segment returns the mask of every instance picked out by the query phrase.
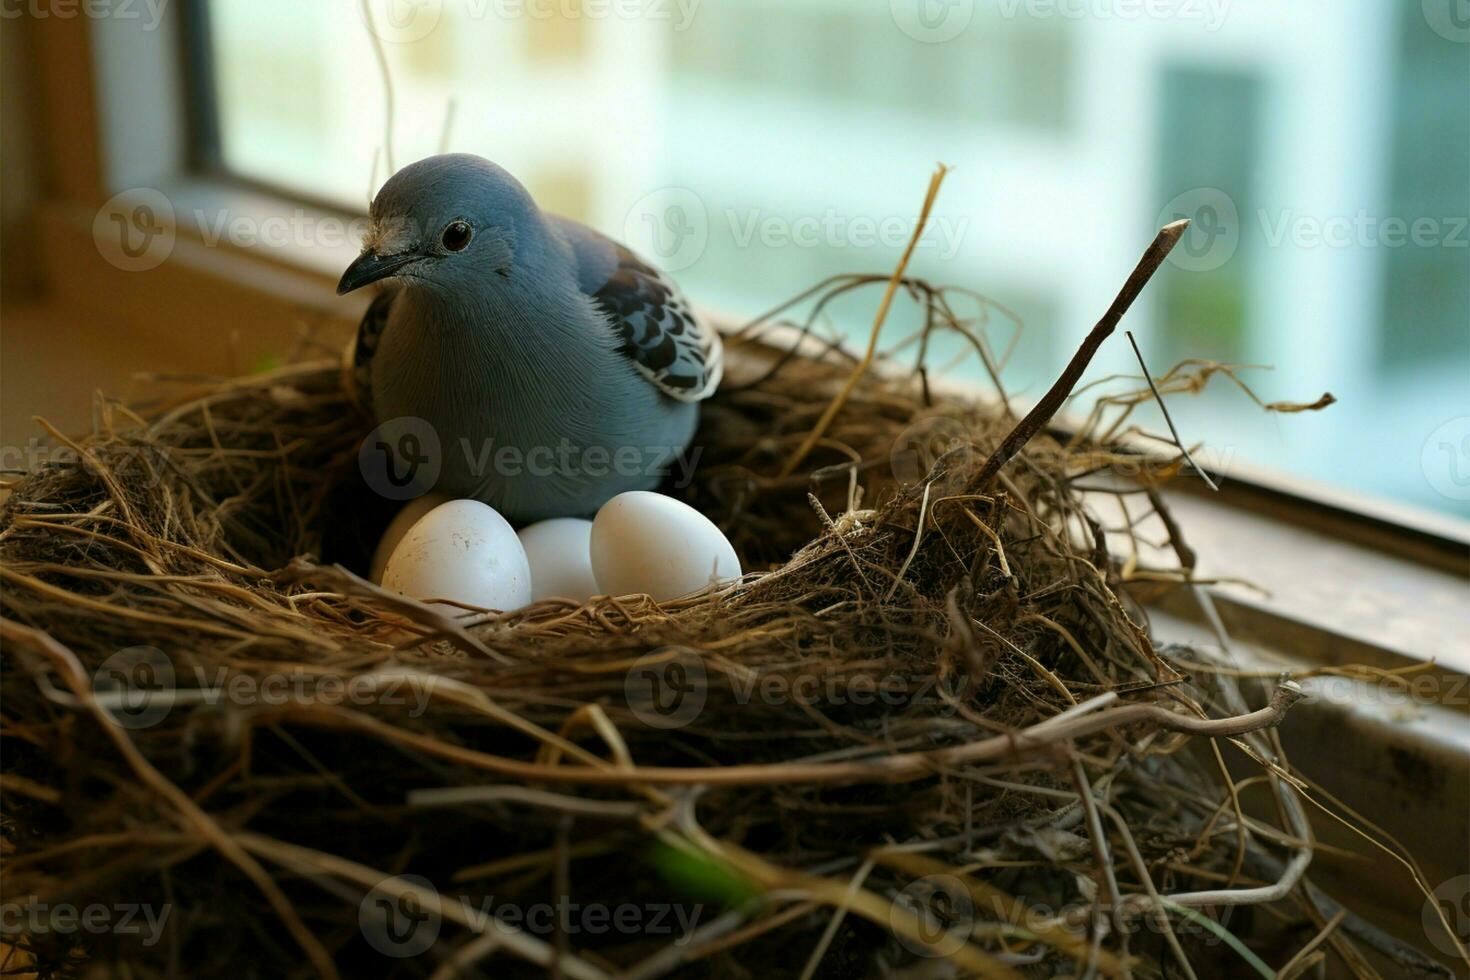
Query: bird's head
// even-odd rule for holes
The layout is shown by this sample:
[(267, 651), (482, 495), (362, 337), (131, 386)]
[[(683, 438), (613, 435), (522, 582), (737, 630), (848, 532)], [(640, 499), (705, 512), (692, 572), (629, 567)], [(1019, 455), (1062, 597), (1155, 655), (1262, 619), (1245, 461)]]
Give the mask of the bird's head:
[(374, 282), (395, 276), (433, 289), (479, 288), (512, 275), (544, 237), (539, 211), (525, 188), (503, 168), (473, 154), (448, 154), (426, 158), (400, 169), (383, 186), (369, 208), (369, 225), (361, 255), (346, 269), (336, 289), (340, 295)]

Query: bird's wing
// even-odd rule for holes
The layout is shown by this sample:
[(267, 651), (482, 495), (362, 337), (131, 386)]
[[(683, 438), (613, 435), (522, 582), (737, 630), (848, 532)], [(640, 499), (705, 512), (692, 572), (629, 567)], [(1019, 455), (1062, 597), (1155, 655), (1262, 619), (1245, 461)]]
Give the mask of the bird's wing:
[(392, 288), (377, 292), (366, 311), (344, 361), (344, 382), (350, 396), (369, 416), (374, 412), (371, 385), (373, 360), (388, 322), (390, 307), (399, 290)]
[(621, 351), (629, 357), (636, 369), (667, 395), (682, 402), (696, 402), (707, 398), (717, 388), (723, 373), (723, 344), (714, 328), (698, 318), (674, 282), (630, 250), (582, 224), (555, 217), (555, 224), (569, 242), (577, 259), (580, 286), (607, 316), (621, 339)]

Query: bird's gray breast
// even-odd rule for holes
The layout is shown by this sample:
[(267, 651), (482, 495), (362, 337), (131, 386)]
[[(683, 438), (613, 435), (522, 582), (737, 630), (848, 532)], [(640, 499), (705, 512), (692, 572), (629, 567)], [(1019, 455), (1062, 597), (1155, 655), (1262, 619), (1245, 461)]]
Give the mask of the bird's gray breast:
[(411, 288), (395, 300), (372, 369), (373, 403), (379, 423), (412, 418), (433, 490), (486, 501), (516, 525), (555, 516), (588, 516), (617, 492), (656, 487), (668, 469), (684, 472), (691, 465), (687, 450), (697, 423), (698, 406), (671, 400), (639, 375), (620, 352), (600, 313), (579, 293), (530, 303), (454, 304)]

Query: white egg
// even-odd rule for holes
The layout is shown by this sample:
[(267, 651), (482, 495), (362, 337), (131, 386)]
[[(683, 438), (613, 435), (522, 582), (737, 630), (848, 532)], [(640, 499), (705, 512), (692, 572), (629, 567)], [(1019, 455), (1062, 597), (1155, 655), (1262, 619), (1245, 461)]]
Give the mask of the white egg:
[(370, 569), (370, 580), (377, 584), (381, 584), (384, 570), (392, 553), (405, 534), (419, 519), (439, 505), (451, 499), (446, 495), (430, 492), (411, 500), (401, 508), (384, 531), (372, 558)]
[(713, 522), (686, 504), (655, 492), (631, 491), (616, 495), (599, 510), (593, 522), (590, 541), (591, 564), (600, 592), (614, 596), (645, 593), (660, 601), (695, 593), (713, 583), (738, 578), (742, 571), (733, 546)]
[(382, 583), (385, 588), (421, 599), (447, 599), (488, 609), (515, 610), (531, 602), (531, 574), (525, 550), (508, 522), (494, 509), (478, 501), (460, 499), (440, 504), (417, 521), (406, 533), (387, 562)]
[(518, 534), (527, 556), (531, 572), (533, 602), (553, 597), (562, 597), (582, 602), (599, 592), (590, 561), (590, 539), (593, 522), (575, 518), (555, 518), (534, 523), (520, 530)]

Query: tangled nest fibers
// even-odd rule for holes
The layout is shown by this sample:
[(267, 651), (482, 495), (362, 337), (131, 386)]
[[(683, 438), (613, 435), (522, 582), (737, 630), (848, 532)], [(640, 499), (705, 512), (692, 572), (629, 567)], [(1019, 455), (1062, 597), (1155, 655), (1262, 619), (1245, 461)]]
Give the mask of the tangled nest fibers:
[[(724, 527), (751, 573), (738, 583), (676, 602), (604, 597), (579, 606), (553, 599), (508, 615), (430, 606), (383, 592), (356, 574), (388, 515), (358, 475), (357, 450), (370, 424), (350, 406), (333, 362), (306, 363), (209, 387), (143, 414), (100, 402), (95, 433), (15, 484), (3, 510), (5, 891), (47, 903), (137, 903), (168, 915), (161, 931), (39, 929), (10, 936), (12, 967), (49, 975), (376, 975), (608, 977), (1238, 975), (1252, 963), (1319, 962), (1306, 941), (1319, 933), (1301, 879), (1310, 837), (1270, 730), (1295, 697), (1289, 686), (1253, 713), (1222, 677), (1187, 677), (1155, 649), (1076, 479), (1120, 457), (1086, 434), (1064, 443), (1008, 411), (931, 397), (921, 373), (863, 372), (834, 344), (818, 356), (780, 356), (754, 340), (730, 343), (730, 380), (704, 413), (701, 463), (690, 486), (670, 489)], [(1230, 735), (1277, 792), (1269, 820), (1244, 815), (1215, 738)], [(909, 280), (908, 291), (960, 331), (946, 293)], [(797, 467), (790, 464), (839, 394), (846, 400)], [(1281, 916), (1221, 915), (1271, 901)], [(1187, 566), (1136, 577), (1184, 582)]]

